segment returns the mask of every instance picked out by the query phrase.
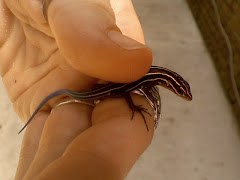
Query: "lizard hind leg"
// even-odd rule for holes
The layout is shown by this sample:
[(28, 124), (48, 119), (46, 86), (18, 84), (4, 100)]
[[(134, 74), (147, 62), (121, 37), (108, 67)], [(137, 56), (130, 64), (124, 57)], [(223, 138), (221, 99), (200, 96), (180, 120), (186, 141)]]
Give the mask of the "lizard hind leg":
[(128, 93), (127, 95), (126, 93), (125, 98), (129, 107), (132, 111), (132, 115), (131, 120), (133, 119), (135, 111), (138, 112), (139, 112), (143, 119), (147, 129), (148, 132), (149, 130), (149, 128), (144, 115), (143, 112), (147, 113), (149, 116), (153, 116), (147, 111), (147, 109), (142, 107), (142, 105), (135, 105), (130, 95)]

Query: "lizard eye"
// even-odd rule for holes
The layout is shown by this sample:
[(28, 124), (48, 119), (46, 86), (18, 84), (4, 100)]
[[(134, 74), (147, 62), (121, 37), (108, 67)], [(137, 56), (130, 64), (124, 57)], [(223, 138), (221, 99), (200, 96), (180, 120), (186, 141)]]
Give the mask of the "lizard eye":
[(178, 93), (183, 96), (185, 96), (185, 91), (181, 89), (180, 88)]

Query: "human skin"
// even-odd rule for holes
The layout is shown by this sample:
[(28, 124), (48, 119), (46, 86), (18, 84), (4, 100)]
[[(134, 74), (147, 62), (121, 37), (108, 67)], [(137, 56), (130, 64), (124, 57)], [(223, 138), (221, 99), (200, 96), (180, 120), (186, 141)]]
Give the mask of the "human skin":
[[(41, 0), (0, 0), (0, 72), (9, 97), (17, 114), (25, 123), (41, 101), (49, 94), (60, 89), (69, 89), (77, 91), (89, 90), (95, 83), (107, 81), (126, 83), (136, 80), (143, 76), (151, 66), (152, 60), (151, 50), (145, 45), (142, 30), (130, 0), (52, 0), (48, 10), (48, 22), (42, 17)], [(132, 121), (131, 119), (132, 113), (124, 98), (108, 98), (102, 101), (94, 108), (83, 104), (68, 104), (59, 106), (51, 112), (52, 107), (57, 103), (62, 101), (63, 96), (50, 100), (31, 122), (25, 131), (18, 167), (16, 174), (16, 180), (45, 179), (124, 179), (138, 158), (149, 145), (152, 139), (154, 126), (153, 118), (148, 115), (144, 114), (150, 130), (148, 132), (140, 114), (136, 112)], [(132, 95), (135, 104), (142, 105), (152, 114), (152, 109), (143, 97)]]

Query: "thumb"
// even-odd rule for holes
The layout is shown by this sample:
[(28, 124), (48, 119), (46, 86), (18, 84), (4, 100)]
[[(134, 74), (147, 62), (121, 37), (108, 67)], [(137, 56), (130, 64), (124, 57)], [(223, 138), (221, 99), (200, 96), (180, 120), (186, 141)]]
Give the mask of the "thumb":
[(62, 54), (73, 68), (83, 73), (96, 78), (114, 82), (129, 82), (134, 81), (142, 77), (150, 68), (152, 61), (152, 54), (150, 49), (146, 46), (122, 34), (115, 22), (114, 12), (111, 7), (109, 0), (52, 0), (49, 5), (47, 11), (49, 24)]

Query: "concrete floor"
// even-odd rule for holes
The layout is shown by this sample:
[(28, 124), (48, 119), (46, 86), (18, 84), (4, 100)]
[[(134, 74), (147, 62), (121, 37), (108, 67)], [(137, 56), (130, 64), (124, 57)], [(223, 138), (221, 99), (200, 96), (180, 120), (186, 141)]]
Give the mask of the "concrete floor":
[[(147, 44), (153, 49), (154, 57), (154, 64), (169, 68), (179, 73), (190, 83), (194, 100), (191, 102), (184, 101), (165, 89), (160, 88), (162, 100), (162, 112), (163, 116), (160, 121), (152, 143), (140, 158), (126, 179), (129, 180), (201, 180), (240, 180), (240, 142), (235, 121), (228, 102), (224, 94), (212, 62), (204, 45), (192, 16), (185, 1), (181, 0), (133, 0), (144, 30)], [(16, 134), (23, 125), (17, 117), (12, 108), (2, 84), (0, 84), (0, 142), (1, 146), (0, 151), (0, 179), (9, 180), (13, 179), (16, 169), (22, 136)]]

